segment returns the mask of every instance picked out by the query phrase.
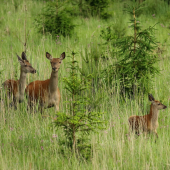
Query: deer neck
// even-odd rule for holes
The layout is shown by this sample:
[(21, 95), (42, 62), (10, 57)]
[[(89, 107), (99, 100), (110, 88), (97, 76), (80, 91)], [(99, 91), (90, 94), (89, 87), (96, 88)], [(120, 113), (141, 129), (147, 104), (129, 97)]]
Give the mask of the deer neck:
[(26, 73), (21, 70), (19, 82), (19, 100), (23, 100), (24, 98), (24, 94), (26, 86)]
[(50, 92), (54, 92), (57, 91), (58, 83), (58, 71), (56, 72), (52, 72), (51, 75), (49, 84), (49, 88)]
[(157, 122), (158, 120), (158, 116), (159, 110), (155, 107), (157, 106), (155, 106), (152, 104), (151, 103), (150, 112), (149, 114), (152, 121)]

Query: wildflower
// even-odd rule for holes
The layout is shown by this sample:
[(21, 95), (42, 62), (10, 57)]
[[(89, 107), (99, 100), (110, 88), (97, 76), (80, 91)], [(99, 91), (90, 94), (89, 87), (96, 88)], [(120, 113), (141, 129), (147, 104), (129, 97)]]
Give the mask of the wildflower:
[(57, 135), (55, 134), (52, 135), (53, 138), (57, 138)]
[(163, 27), (166, 27), (162, 24), (159, 24)]
[(109, 132), (105, 131), (103, 132), (106, 134)]
[(10, 129), (12, 132), (14, 128), (10, 127)]
[(41, 146), (41, 149), (44, 150), (43, 146)]
[(154, 17), (155, 15), (156, 14), (151, 15)]

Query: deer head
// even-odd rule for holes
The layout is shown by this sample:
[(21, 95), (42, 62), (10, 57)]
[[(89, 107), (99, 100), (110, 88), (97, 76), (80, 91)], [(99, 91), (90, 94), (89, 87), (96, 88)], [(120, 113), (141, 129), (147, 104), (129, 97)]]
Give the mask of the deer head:
[(148, 96), (150, 101), (152, 102), (152, 106), (158, 110), (165, 109), (168, 107), (164, 105), (159, 101), (156, 101), (153, 96), (154, 95), (150, 94)]
[(21, 55), (22, 59), (17, 55), (18, 59), (18, 61), (19, 61), (21, 66), (21, 70), (26, 73), (32, 73), (32, 74), (36, 73), (36, 71), (29, 62), (26, 57), (26, 55), (23, 51), (22, 53), (22, 57)]
[(61, 58), (53, 58), (47, 51), (46, 53), (46, 58), (50, 60), (51, 65), (52, 69), (52, 72), (58, 72), (59, 69), (62, 61), (65, 57), (65, 52), (62, 53), (60, 57)]

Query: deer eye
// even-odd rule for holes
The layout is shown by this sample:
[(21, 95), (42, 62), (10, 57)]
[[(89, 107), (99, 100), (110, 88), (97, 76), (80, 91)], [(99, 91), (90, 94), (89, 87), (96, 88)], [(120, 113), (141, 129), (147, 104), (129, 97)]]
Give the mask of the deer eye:
[(159, 102), (158, 105), (161, 105)]

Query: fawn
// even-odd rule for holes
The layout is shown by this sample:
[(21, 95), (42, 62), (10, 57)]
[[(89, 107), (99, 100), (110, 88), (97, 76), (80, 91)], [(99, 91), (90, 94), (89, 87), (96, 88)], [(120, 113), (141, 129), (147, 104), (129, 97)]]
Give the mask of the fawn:
[(142, 116), (138, 116), (134, 115), (129, 117), (128, 122), (129, 120), (129, 128), (131, 131), (135, 131), (136, 134), (139, 134), (139, 132), (143, 132), (147, 133), (154, 132), (158, 139), (157, 129), (158, 127), (158, 116), (159, 110), (168, 108), (160, 102), (155, 100), (151, 93), (150, 95), (149, 93), (149, 99), (152, 103), (151, 102), (150, 110), (149, 114)]

